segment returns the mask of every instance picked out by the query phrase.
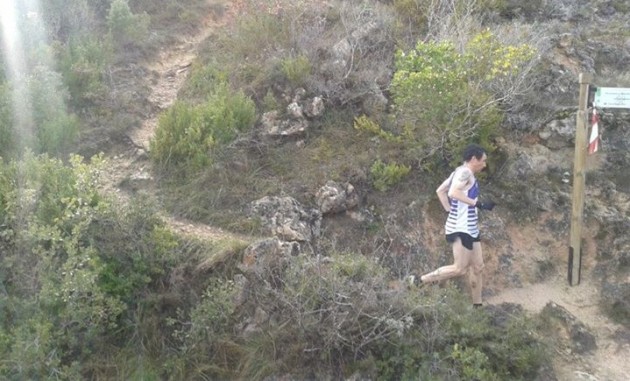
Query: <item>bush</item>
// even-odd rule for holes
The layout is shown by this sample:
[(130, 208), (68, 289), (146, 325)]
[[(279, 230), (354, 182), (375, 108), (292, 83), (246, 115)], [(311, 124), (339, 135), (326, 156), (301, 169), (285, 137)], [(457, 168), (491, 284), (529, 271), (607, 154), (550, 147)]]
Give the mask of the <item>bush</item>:
[(216, 88), (222, 84), (227, 82), (228, 77), (226, 73), (220, 70), (213, 64), (202, 65), (194, 63), (190, 75), (184, 84), (178, 95), (178, 99), (185, 100), (192, 104), (203, 103), (216, 91)]
[(3, 254), (0, 258), (0, 274), (12, 269), (4, 284), (9, 297), (21, 301), (14, 306), (10, 319), (0, 322), (3, 327), (9, 327), (14, 340), (1, 356), (9, 361), (0, 366), (0, 374), (13, 378), (39, 378), (56, 373), (68, 379), (75, 377), (76, 366), (68, 358), (79, 361), (98, 343), (100, 335), (113, 328), (124, 307), (121, 302), (97, 287), (101, 262), (95, 249), (84, 234), (103, 206), (97, 193), (95, 177), (98, 170), (98, 158), (91, 164), (83, 164), (78, 156), (71, 159), (71, 167), (67, 167), (57, 160), (34, 156), (27, 153), (21, 162), (11, 162), (2, 166), (3, 179), (10, 179), (11, 188), (4, 186), (3, 202), (6, 212), (4, 217)]
[(382, 192), (386, 191), (399, 182), (410, 172), (411, 168), (407, 166), (394, 163), (386, 164), (379, 159), (373, 163), (370, 171), (374, 188)]
[(98, 16), (104, 16), (103, 7), (109, 7), (110, 0), (49, 0), (40, 3), (42, 17), (52, 40), (65, 42), (71, 39), (78, 38), (88, 35), (101, 32)]
[(66, 103), (68, 96), (67, 89), (63, 86), (61, 76), (57, 73), (44, 68), (35, 71), (29, 84), (29, 89), (31, 97), (32, 116), (36, 127), (35, 135), (36, 139), (34, 149), (39, 153), (63, 154), (68, 152), (74, 144), (79, 128), (78, 118), (74, 115), (68, 113)]
[[(66, 88), (62, 85), (61, 76), (45, 67), (39, 66), (30, 76), (25, 88), (19, 94), (14, 85), (13, 89), (7, 84), (0, 83), (0, 155), (10, 158), (20, 154), (23, 149), (29, 149), (39, 153), (48, 153), (56, 155), (67, 154), (74, 145), (79, 129), (78, 118), (67, 111), (66, 102), (68, 96)], [(14, 102), (14, 97), (19, 97), (18, 103)]]
[(281, 259), (273, 266), (266, 266), (250, 277), (247, 292), (248, 303), (264, 309), (269, 315), (269, 323), (260, 324), (260, 332), (255, 333), (243, 349), (244, 353), (240, 375), (243, 379), (262, 379), (278, 371), (298, 372), (297, 378), (321, 378), (313, 375), (320, 371), (325, 375), (337, 374), (333, 378), (342, 378), (343, 367), (368, 353), (374, 343), (387, 342), (394, 337), (404, 336), (412, 322), (406, 312), (405, 301), (399, 299), (387, 288), (386, 271), (374, 261), (361, 255), (346, 253), (332, 255), (327, 263), (309, 256), (301, 256)]
[(389, 142), (398, 143), (402, 143), (403, 141), (402, 137), (389, 132), (382, 129), (377, 122), (364, 115), (359, 116), (354, 119), (353, 127), (357, 130), (364, 131), (377, 136)]
[(296, 87), (303, 86), (306, 82), (310, 74), (311, 70), (311, 65), (307, 57), (303, 56), (299, 56), (294, 58), (285, 58), (281, 63), (282, 71), (285, 76), (289, 82), (294, 88)]
[(498, 105), (498, 99), (505, 101), (517, 89), (513, 87), (508, 89), (499, 85), (507, 78), (518, 76), (522, 66), (532, 58), (533, 52), (528, 45), (506, 46), (498, 42), (490, 32), (484, 32), (475, 36), (468, 44), (466, 52), (459, 52), (452, 42), (419, 42), (414, 49), (408, 52), (399, 51), (396, 55), (396, 68), (391, 87), (397, 115), (408, 137), (405, 141), (412, 157), (426, 158), (439, 152), (444, 156), (451, 157), (456, 150), (467, 142), (476, 141), (487, 147), (492, 147), (491, 141), (504, 116)]
[(154, 205), (140, 200), (129, 208), (116, 209), (98, 194), (100, 170), (104, 164), (100, 157), (94, 157), (90, 163), (84, 163), (80, 157), (74, 155), (67, 166), (58, 160), (26, 153), (21, 162), (0, 163), (0, 197), (2, 229), (0, 236), (0, 289), (9, 304), (0, 303), (0, 358), (0, 379), (82, 379), (104, 363), (113, 345), (126, 345), (150, 357), (161, 351), (165, 343), (159, 343), (166, 327), (155, 322), (159, 313), (170, 313), (167, 305), (154, 302), (167, 284), (172, 269), (185, 252), (179, 240), (157, 218)]
[(150, 17), (146, 13), (139, 15), (133, 14), (130, 8), (127, 0), (113, 0), (107, 17), (107, 21), (110, 35), (117, 48), (122, 49), (127, 45), (131, 44), (137, 46), (142, 46), (148, 35), (148, 29), (150, 21)]
[(0, 82), (0, 157), (12, 157), (15, 152), (15, 135), (13, 127), (14, 125), (12, 105), (12, 94), (9, 85), (4, 82)]
[[(536, 321), (522, 315), (522, 311), (515, 313), (510, 305), (491, 307), (484, 311), (470, 308), (468, 297), (451, 288), (426, 296), (414, 315), (414, 325), (404, 336), (392, 338), (389, 342), (376, 343), (373, 347), (373, 362), (379, 379), (393, 379), (410, 380), (423, 379), (492, 380), (535, 380), (540, 371), (550, 365), (549, 347), (543, 338), (536, 334), (538, 326)], [(448, 303), (440, 302), (440, 298), (448, 298)]]
[(187, 173), (195, 173), (211, 164), (211, 152), (215, 145), (227, 144), (237, 137), (238, 133), (243, 132), (252, 127), (255, 120), (255, 104), (240, 92), (236, 93), (230, 92), (226, 86), (220, 86), (207, 102), (198, 106), (192, 106), (178, 102), (160, 117), (154, 139), (150, 143), (151, 158), (163, 169), (172, 168), (178, 168), (183, 170)]
[(68, 88), (70, 95), (70, 101), (72, 106), (78, 109), (84, 109), (93, 105), (97, 101), (105, 96), (106, 87), (103, 82), (103, 73), (112, 60), (113, 56), (112, 49), (107, 40), (99, 39), (93, 36), (89, 36), (71, 39), (65, 48), (60, 53), (59, 65), (63, 76), (64, 82)]

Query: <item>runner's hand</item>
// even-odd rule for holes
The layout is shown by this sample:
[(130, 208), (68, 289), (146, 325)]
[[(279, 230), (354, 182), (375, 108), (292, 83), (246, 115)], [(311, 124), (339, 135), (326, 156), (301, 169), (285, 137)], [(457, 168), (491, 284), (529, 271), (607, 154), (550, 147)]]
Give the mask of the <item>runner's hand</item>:
[(491, 210), (495, 207), (496, 203), (492, 201), (488, 201), (480, 202), (482, 201), (477, 201), (475, 205), (475, 207), (476, 207), (483, 210)]

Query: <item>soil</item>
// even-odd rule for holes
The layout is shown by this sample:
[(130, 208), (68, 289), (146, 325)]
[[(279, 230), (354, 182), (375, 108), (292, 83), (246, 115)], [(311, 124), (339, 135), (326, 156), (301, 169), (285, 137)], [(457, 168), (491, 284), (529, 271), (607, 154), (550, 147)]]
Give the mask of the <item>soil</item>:
[(540, 312), (548, 302), (553, 302), (565, 308), (581, 322), (586, 325), (590, 333), (595, 336), (597, 347), (592, 353), (583, 355), (572, 353), (568, 346), (561, 349), (557, 347), (554, 367), (558, 380), (578, 380), (621, 381), (630, 379), (630, 368), (627, 362), (630, 357), (630, 337), (621, 333), (628, 331), (613, 322), (601, 313), (599, 306), (599, 290), (593, 279), (582, 279), (580, 284), (576, 286), (569, 286), (566, 278), (558, 275), (543, 282), (529, 285), (519, 288), (503, 289), (499, 294), (486, 300), (489, 304), (498, 304), (506, 302), (519, 304), (523, 306), (525, 310), (535, 313)]
[[(536, 282), (536, 258), (550, 249), (543, 244), (532, 243), (530, 234), (536, 234), (536, 226), (530, 226), (530, 233), (523, 233), (522, 227), (509, 233), (514, 247), (527, 251), (527, 255), (514, 255), (514, 267), (524, 275), (522, 287), (514, 287), (493, 279), (501, 278), (500, 270), (492, 258), (496, 251), (491, 248), (484, 253), (487, 263), (485, 275), (495, 295), (486, 298), (485, 304), (515, 303), (522, 305), (527, 312), (538, 313), (549, 302), (553, 302), (565, 308), (587, 327), (596, 338), (598, 348), (591, 353), (580, 355), (567, 350), (557, 349), (554, 367), (558, 380), (608, 380), (613, 381), (630, 380), (630, 367), (627, 363), (630, 358), (630, 339), (627, 330), (608, 319), (599, 309), (599, 292), (596, 282), (588, 274), (588, 267), (583, 270), (584, 275), (580, 285), (572, 287), (566, 282), (566, 270), (547, 276), (543, 282)], [(195, 34), (186, 36), (177, 44), (159, 52), (157, 61), (146, 63), (146, 69), (158, 76), (153, 83), (149, 100), (154, 104), (154, 112), (145, 119), (140, 128), (129, 132), (129, 144), (115, 147), (105, 155), (108, 163), (104, 178), (105, 188), (117, 196), (121, 202), (129, 201), (131, 194), (145, 193), (157, 199), (157, 186), (152, 176), (151, 163), (148, 157), (149, 142), (155, 131), (159, 112), (173, 104), (195, 58), (197, 46), (207, 38), (215, 28), (220, 27), (234, 18), (235, 6), (238, 2), (226, 2), (226, 10), (219, 19), (209, 6), (208, 15), (203, 20), (203, 26)], [(214, 240), (231, 237), (231, 233), (218, 228), (189, 221), (164, 214), (163, 218), (172, 229), (182, 234), (193, 235), (201, 239)], [(553, 247), (559, 257), (563, 248)], [(210, 5), (216, 2), (208, 1)]]
[[(600, 292), (599, 281), (591, 274), (595, 264), (596, 245), (593, 239), (586, 237), (583, 257), (582, 276), (578, 285), (570, 286), (567, 276), (567, 244), (563, 242), (552, 244), (548, 244), (559, 240), (551, 238), (552, 233), (539, 231), (536, 226), (508, 229), (512, 245), (519, 249), (514, 258), (514, 271), (518, 272), (525, 280), (523, 286), (519, 287), (495, 285), (496, 294), (485, 299), (485, 303), (490, 304), (513, 303), (521, 305), (525, 310), (533, 314), (540, 313), (547, 304), (552, 302), (564, 308), (587, 327), (588, 331), (595, 337), (597, 348), (589, 353), (582, 354), (572, 353), (568, 338), (559, 334), (554, 361), (554, 370), (559, 381), (587, 380), (596, 381), (615, 381), (630, 380), (630, 367), (627, 362), (630, 357), (630, 334), (626, 328), (612, 321), (600, 310)], [(541, 281), (537, 281), (539, 269), (538, 258), (550, 259), (554, 264), (555, 270)], [(489, 266), (484, 275), (488, 278), (500, 278), (500, 269)], [(494, 254), (491, 249), (485, 251), (486, 260)]]

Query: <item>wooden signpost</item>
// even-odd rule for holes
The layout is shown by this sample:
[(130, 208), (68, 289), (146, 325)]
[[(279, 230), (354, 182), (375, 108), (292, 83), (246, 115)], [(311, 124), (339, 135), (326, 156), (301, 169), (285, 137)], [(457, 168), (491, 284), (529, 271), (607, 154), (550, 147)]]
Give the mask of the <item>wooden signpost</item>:
[(568, 280), (571, 286), (577, 285), (580, 281), (581, 261), (581, 240), (582, 220), (584, 201), (585, 173), (585, 165), (587, 146), (588, 125), (586, 120), (587, 116), (587, 106), (589, 91), (589, 86), (592, 80), (592, 75), (582, 73), (579, 77), (580, 87), (576, 126), (575, 149), (573, 179), (572, 209), (568, 266)]
[(568, 269), (568, 281), (571, 286), (579, 285), (580, 281), (582, 256), (581, 247), (581, 239), (584, 199), (585, 177), (585, 165), (588, 142), (587, 143), (588, 127), (587, 119), (588, 113), (588, 106), (590, 95), (594, 94), (593, 106), (604, 108), (630, 108), (630, 88), (591, 88), (590, 85), (593, 79), (591, 75), (583, 73), (578, 76), (580, 85), (576, 126), (575, 149), (573, 180), (572, 207)]

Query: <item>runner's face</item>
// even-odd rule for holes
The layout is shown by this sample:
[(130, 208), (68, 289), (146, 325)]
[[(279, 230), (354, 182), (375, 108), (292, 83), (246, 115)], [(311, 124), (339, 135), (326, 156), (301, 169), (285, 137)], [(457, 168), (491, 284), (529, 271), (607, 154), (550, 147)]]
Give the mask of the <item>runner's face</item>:
[(473, 156), (473, 157), (470, 162), (471, 166), (471, 169), (476, 173), (481, 172), (486, 166), (487, 155), (485, 154), (484, 153), (480, 160)]

